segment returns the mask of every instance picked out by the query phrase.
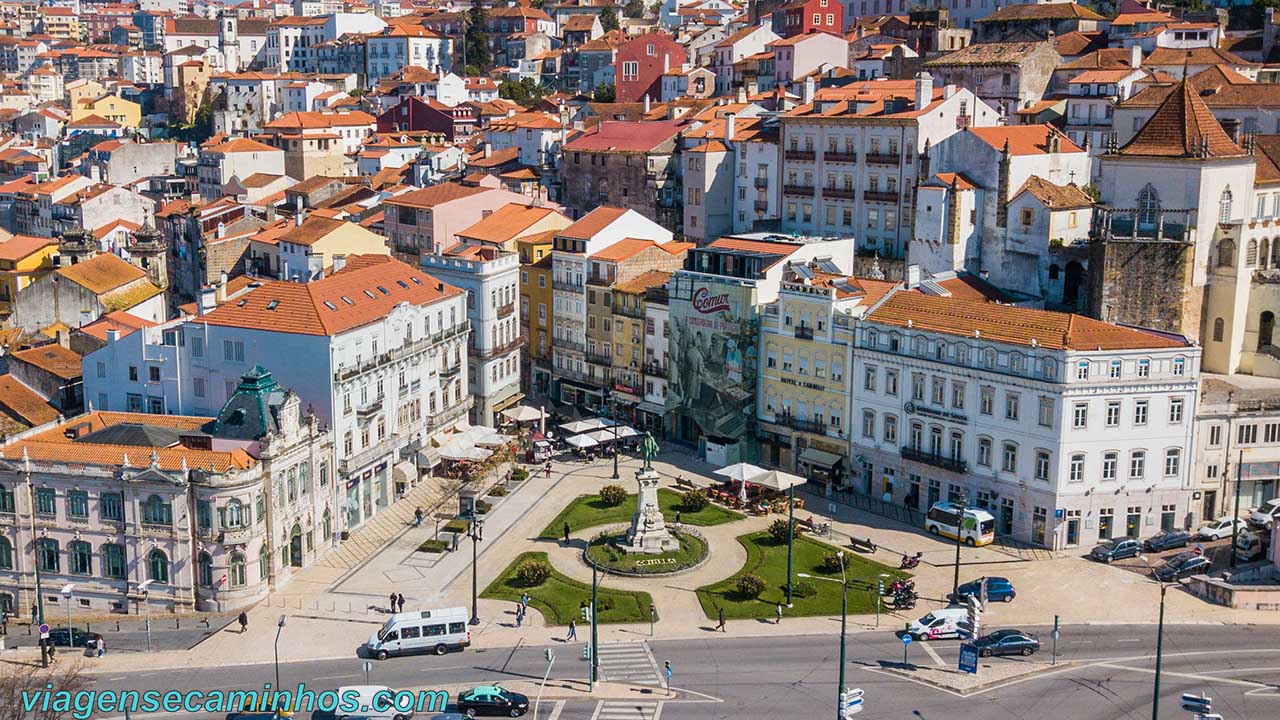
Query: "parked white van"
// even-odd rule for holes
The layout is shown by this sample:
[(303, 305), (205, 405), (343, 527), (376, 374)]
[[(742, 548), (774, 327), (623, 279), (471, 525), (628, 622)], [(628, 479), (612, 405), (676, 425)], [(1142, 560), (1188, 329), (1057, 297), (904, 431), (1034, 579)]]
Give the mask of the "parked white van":
[(968, 614), (967, 609), (960, 607), (950, 607), (932, 611), (918, 620), (910, 623), (908, 632), (914, 640), (929, 640), (953, 637), (958, 637), (958, 624), (967, 620)]
[[(349, 717), (367, 718), (369, 720), (411, 720), (415, 714), (413, 709), (397, 710), (392, 703), (396, 692), (385, 686), (365, 685), (363, 686), (346, 686), (338, 688), (337, 692), (340, 702), (336, 715), (340, 718)], [(353, 697), (360, 706), (352, 711), (348, 709), (348, 701)]]
[(461, 649), (470, 646), (470, 634), (468, 626), (469, 613), (466, 608), (456, 607), (436, 610), (400, 613), (391, 616), (384, 624), (382, 628), (371, 635), (366, 644), (370, 654), (380, 660), (395, 655), (429, 652), (442, 655), (452, 649)]

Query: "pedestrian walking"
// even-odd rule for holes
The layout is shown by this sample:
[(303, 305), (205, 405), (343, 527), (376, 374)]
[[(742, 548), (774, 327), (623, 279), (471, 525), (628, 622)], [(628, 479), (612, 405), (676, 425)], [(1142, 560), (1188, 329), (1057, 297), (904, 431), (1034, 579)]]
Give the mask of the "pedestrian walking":
[(550, 479), (552, 472), (552, 466), (550, 462), (548, 462), (545, 467), (545, 474), (546, 478)]
[(96, 654), (98, 658), (104, 657), (105, 653), (105, 637), (99, 635), (96, 642)]
[(522, 627), (524, 616), (524, 606), (518, 603), (516, 611), (516, 627), (518, 628)]
[(47, 655), (49, 664), (52, 665), (56, 663), (56, 647), (50, 642), (46, 640), (41, 641), (45, 642), (47, 647)]
[(0, 635), (7, 635), (7, 628), (9, 620), (9, 614), (7, 610), (2, 611), (4, 612), (0, 612)]
[(719, 608), (718, 613), (718, 624), (716, 629), (722, 632), (727, 632), (725, 626), (725, 616), (723, 608)]
[(459, 535), (458, 533), (453, 533), (452, 540), (452, 551), (456, 551), (458, 549)]
[(402, 594), (398, 594), (397, 599), (400, 613), (404, 611), (405, 598)]
[(247, 629), (248, 620), (246, 612), (240, 611), (238, 618), (238, 623), (240, 626), (240, 632), (243, 634)]
[(530, 600), (530, 596), (526, 593), (522, 593), (521, 598), (521, 602), (522, 608), (527, 608)]
[(577, 637), (576, 625), (576, 621), (571, 620), (568, 627), (568, 634), (565, 642), (576, 641)]
[(675, 517), (675, 522), (677, 525), (681, 524), (681, 512), (677, 510)]
[(416, 507), (414, 514), (415, 520), (414, 527), (417, 528), (421, 526), (421, 523), (424, 516), (424, 512), (421, 507)]
[(397, 602), (397, 593), (392, 592), (389, 596), (390, 611), (392, 614), (396, 614)]
[(570, 541), (570, 535), (571, 529), (569, 523), (565, 522), (563, 526), (564, 539), (564, 543), (567, 545)]
[(775, 615), (776, 617), (775, 624), (780, 624), (782, 618), (783, 612), (783, 607), (780, 602), (776, 606)]
[(37, 622), (38, 616), (38, 606), (35, 604), (33, 604), (31, 610), (31, 621), (33, 624)]

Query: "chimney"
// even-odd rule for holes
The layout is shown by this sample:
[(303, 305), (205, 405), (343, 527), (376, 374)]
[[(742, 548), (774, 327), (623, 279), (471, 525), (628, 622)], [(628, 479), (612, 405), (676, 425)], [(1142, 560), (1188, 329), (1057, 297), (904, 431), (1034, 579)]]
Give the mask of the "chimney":
[(908, 264), (906, 269), (905, 280), (905, 289), (910, 290), (914, 290), (920, 285), (921, 279), (921, 269), (919, 264)]
[(759, 93), (758, 79), (753, 79), (746, 82), (746, 90), (745, 90), (747, 97), (753, 96)]
[(949, 99), (955, 94), (957, 90), (957, 86), (954, 84), (949, 84), (944, 86), (944, 99)]
[(332, 271), (335, 273), (345, 268), (347, 260), (347, 256), (344, 254), (335, 254), (332, 258)]
[(109, 345), (113, 344), (120, 339), (120, 333), (118, 329), (108, 329), (106, 333), (107, 343)]
[(667, 74), (670, 70), (670, 57), (669, 53), (664, 53), (663, 60), (663, 75)]
[(738, 89), (736, 96), (736, 102), (739, 104), (745, 104), (747, 101), (747, 95), (746, 88), (741, 85)]
[(643, 98), (643, 112), (647, 115), (650, 111), (650, 98), (648, 94), (645, 94)]
[(67, 330), (56, 330), (55, 337), (56, 341), (59, 346), (69, 349), (69, 334)]
[(225, 237), (226, 232), (225, 223), (219, 222), (216, 228), (216, 238), (221, 239)]
[(197, 309), (198, 309), (198, 315), (202, 316), (211, 311), (216, 307), (216, 290), (211, 287), (205, 286), (200, 289), (199, 293)]
[(277, 218), (277, 209), (274, 203), (268, 203), (265, 209), (265, 219), (267, 223), (274, 223)]
[(1136, 69), (1141, 67), (1142, 59), (1142, 49), (1137, 45), (1135, 45), (1130, 48), (1130, 58), (1129, 63), (1130, 67)]
[(307, 213), (306, 209), (298, 209), (295, 215), (295, 226), (301, 226), (305, 221)]
[(484, 157), (487, 159), (492, 157), (492, 152), (493, 150), (491, 142), (486, 142), (484, 148)]
[(725, 138), (726, 142), (731, 142), (734, 138), (736, 126), (736, 113), (727, 113), (725, 117)]
[(915, 76), (915, 110), (922, 110), (931, 103), (933, 95), (933, 80), (931, 75), (926, 71), (922, 71)]
[(226, 297), (228, 281), (228, 274), (224, 271), (219, 273), (219, 281), (215, 288), (215, 301), (220, 304), (226, 301), (227, 297)]
[(808, 77), (804, 80), (801, 101), (802, 104), (809, 104), (813, 102), (815, 90), (815, 83), (813, 77)]

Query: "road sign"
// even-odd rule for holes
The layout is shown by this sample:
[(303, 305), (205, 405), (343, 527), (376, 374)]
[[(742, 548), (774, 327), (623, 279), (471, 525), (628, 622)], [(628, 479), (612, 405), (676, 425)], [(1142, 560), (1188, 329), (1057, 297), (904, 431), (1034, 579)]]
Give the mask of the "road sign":
[(41, 624), (38, 629), (40, 633), (41, 639), (49, 639), (50, 627), (48, 624)]
[(1198, 695), (1190, 693), (1184, 693), (1181, 697), (1181, 708), (1185, 711), (1205, 715), (1211, 712), (1211, 698), (1203, 694)]
[(839, 699), (840, 705), (840, 717), (846, 718), (861, 712), (863, 708), (864, 699), (863, 692), (860, 687), (840, 693)]
[(968, 644), (962, 644), (960, 648), (959, 663), (959, 670), (976, 675), (978, 671), (978, 662), (979, 654), (977, 649), (974, 645)]
[(1054, 640), (1058, 640), (1060, 637), (1060, 631), (1056, 629), (1051, 632), (1051, 638)]
[(910, 634), (904, 634), (901, 640), (904, 645), (908, 645), (912, 642), (912, 638)]

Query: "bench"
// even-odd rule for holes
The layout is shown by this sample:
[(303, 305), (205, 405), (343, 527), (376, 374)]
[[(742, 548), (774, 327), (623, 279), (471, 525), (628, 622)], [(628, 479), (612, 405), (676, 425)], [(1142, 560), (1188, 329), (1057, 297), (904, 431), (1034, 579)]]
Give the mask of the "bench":
[(849, 542), (849, 547), (855, 551), (867, 553), (874, 553), (878, 548), (873, 541), (866, 539), (851, 538)]
[(681, 476), (676, 479), (675, 483), (676, 487), (690, 490), (699, 488), (693, 481)]

